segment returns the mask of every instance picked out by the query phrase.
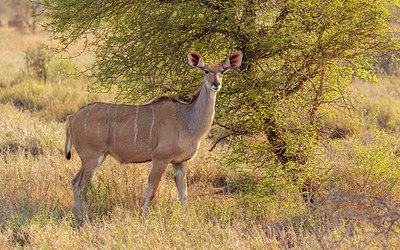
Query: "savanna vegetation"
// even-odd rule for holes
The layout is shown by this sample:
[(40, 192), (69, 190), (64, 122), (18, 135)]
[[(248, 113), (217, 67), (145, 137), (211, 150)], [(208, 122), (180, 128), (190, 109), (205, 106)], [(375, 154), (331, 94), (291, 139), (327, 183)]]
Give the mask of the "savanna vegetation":
[[(351, 1), (116, 1), (17, 1), (1, 0), (0, 5), (0, 111), (0, 243), (1, 247), (122, 248), (333, 248), (398, 247), (400, 174), (400, 106), (398, 66), (395, 57), (398, 50), (398, 8), (396, 1), (355, 0)], [(241, 71), (227, 73), (217, 100), (215, 123), (208, 137), (203, 140), (199, 154), (190, 163), (187, 175), (188, 191), (188, 206), (186, 211), (180, 204), (170, 168), (164, 175), (155, 200), (144, 219), (140, 218), (144, 202), (149, 164), (121, 164), (110, 158), (103, 164), (89, 188), (90, 221), (81, 224), (75, 213), (71, 182), (81, 163), (75, 152), (71, 162), (63, 158), (65, 118), (89, 102), (98, 101), (125, 103), (140, 103), (148, 101), (160, 94), (168, 94), (184, 100), (198, 88), (202, 76), (188, 66), (186, 55), (189, 48), (200, 52), (207, 61), (217, 61), (239, 49), (244, 55)], [(31, 14), (41, 14), (34, 19)]]

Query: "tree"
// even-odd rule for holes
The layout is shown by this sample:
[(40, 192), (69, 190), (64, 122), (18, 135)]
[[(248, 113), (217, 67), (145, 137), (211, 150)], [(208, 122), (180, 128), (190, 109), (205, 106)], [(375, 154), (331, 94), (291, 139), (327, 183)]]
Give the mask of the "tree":
[[(36, 29), (36, 22), (38, 18), (37, 14), (39, 11), (39, 4), (27, 1), (21, 0), (3, 0), (0, 4), (8, 7), (11, 11), (10, 19), (8, 22), (8, 26), (15, 27), (22, 31), (29, 27), (29, 30), (34, 32)], [(36, 18), (31, 17), (36, 16)]]
[(368, 62), (377, 55), (395, 50), (399, 44), (389, 22), (393, 17), (392, 9), (400, 4), (393, 0), (264, 0), (207, 0), (203, 1), (149, 0), (144, 1), (122, 0), (99, 1), (95, 0), (41, 0), (47, 22), (44, 27), (66, 47), (80, 39), (85, 39), (87, 46), (93, 48), (97, 57), (90, 74), (98, 79), (94, 89), (106, 91), (116, 85), (119, 91), (118, 100), (130, 103), (146, 101), (159, 94), (167, 93), (182, 99), (197, 89), (200, 76), (195, 74), (186, 63), (186, 53), (190, 48), (199, 51), (208, 60), (222, 60), (223, 56), (236, 50), (241, 50), (244, 56), (241, 71), (229, 73), (225, 78), (223, 87), (218, 99), (215, 123), (224, 132), (218, 141), (225, 137), (231, 139), (231, 153), (225, 159), (227, 164), (243, 164), (263, 168), (279, 167), (295, 175), (307, 160), (321, 129), (320, 118), (324, 116), (324, 108), (330, 106), (344, 107), (348, 104), (347, 88), (356, 75), (370, 77)]

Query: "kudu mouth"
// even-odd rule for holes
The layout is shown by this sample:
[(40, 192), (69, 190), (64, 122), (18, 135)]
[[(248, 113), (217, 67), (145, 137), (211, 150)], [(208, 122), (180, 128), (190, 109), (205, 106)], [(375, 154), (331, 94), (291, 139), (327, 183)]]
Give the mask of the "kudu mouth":
[(215, 82), (215, 80), (212, 84), (211, 89), (215, 91), (219, 91), (221, 88), (221, 84), (219, 82)]

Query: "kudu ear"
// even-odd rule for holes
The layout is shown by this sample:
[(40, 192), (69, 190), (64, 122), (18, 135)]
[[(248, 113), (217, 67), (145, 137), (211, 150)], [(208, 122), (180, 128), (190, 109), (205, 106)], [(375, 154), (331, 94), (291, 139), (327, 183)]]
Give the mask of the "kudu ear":
[(199, 69), (201, 70), (205, 65), (203, 60), (200, 54), (195, 51), (190, 50), (188, 54), (188, 59), (189, 65), (193, 67), (194, 68)]
[(237, 68), (241, 65), (242, 61), (243, 55), (241, 51), (237, 51), (228, 56), (223, 63), (223, 65), (224, 69), (228, 70), (232, 69), (236, 69)]

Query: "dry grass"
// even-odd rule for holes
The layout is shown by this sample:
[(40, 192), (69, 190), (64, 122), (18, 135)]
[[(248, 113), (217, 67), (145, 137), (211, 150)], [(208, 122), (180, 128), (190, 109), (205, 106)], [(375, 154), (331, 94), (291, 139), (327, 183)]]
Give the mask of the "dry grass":
[(67, 116), (68, 115), (73, 113), (83, 106), (92, 102), (105, 100), (99, 95), (93, 94), (89, 95), (85, 93), (85, 89), (84, 85), (74, 82), (68, 83), (70, 85), (45, 83), (43, 81), (33, 80), (27, 80), (14, 84), (15, 85), (6, 84), (3, 89), (0, 89), (0, 103), (11, 103), (15, 106), (23, 110), (28, 110), (36, 112), (43, 118), (50, 120), (65, 121)]

